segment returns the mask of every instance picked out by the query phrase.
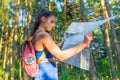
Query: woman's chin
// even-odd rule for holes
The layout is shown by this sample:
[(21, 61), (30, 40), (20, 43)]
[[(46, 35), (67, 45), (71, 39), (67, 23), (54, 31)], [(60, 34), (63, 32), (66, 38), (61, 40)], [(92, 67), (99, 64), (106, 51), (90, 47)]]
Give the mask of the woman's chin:
[(48, 29), (50, 30), (47, 30), (47, 32), (51, 32), (52, 29)]
[(49, 33), (52, 31), (50, 30), (45, 31)]

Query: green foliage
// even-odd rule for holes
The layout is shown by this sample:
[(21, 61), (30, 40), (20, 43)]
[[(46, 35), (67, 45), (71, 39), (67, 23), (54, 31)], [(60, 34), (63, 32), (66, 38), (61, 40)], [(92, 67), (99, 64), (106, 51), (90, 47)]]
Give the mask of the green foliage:
[(58, 67), (59, 76), (59, 80), (84, 80), (85, 79), (84, 76), (86, 76), (86, 80), (88, 76), (89, 78), (89, 72), (87, 71), (85, 71), (75, 67), (62, 63), (60, 63)]
[[(3, 69), (1, 65), (0, 68), (0, 80), (3, 80)], [(0, 58), (0, 65), (4, 64), (3, 63), (3, 62)]]
[(8, 12), (9, 14), (9, 9), (5, 7), (0, 7), (0, 17), (1, 15), (0, 20), (0, 24), (1, 22), (3, 26), (4, 25), (8, 24), (9, 19), (9, 15)]
[[(66, 14), (66, 18), (65, 17), (64, 6), (61, 5), (61, 7), (62, 11), (60, 11), (59, 12), (58, 7), (55, 2), (56, 0), (50, 0), (51, 2), (51, 10), (55, 13), (56, 17), (56, 25), (51, 34), (54, 34), (53, 37), (56, 41), (57, 42), (61, 42), (63, 35), (64, 32), (70, 24), (71, 22), (76, 21), (81, 21), (81, 16), (79, 0), (71, 0), (74, 2), (68, 2), (66, 6), (67, 6)], [(112, 80), (111, 76), (110, 67), (108, 56), (106, 50), (103, 33), (102, 34), (101, 28), (99, 28), (93, 31), (94, 35), (93, 34), (94, 41), (92, 41), (96, 44), (91, 45), (95, 48), (91, 50), (93, 51), (92, 52), (94, 59), (95, 64), (96, 72), (97, 77), (101, 80)], [(41, 0), (20, 0), (20, 5), (18, 11), (19, 11), (21, 15), (19, 15), (20, 18), (18, 19), (22, 21), (17, 22), (23, 26), (18, 26), (17, 31), (18, 29), (17, 35), (18, 41), (14, 42), (16, 43), (14, 44), (18, 46), (14, 46), (12, 47), (16, 47), (20, 46), (22, 40), (21, 35), (23, 36), (23, 32), (22, 34), (21, 29), (20, 27), (24, 26), (25, 28), (26, 26), (26, 22), (27, 16), (29, 13), (32, 17), (31, 24), (30, 22), (30, 27), (32, 27), (36, 13), (42, 9), (41, 4), (40, 5)], [(16, 20), (16, 16), (15, 18), (17, 8), (16, 5), (18, 0), (3, 0), (1, 1), (0, 2), (0, 24), (2, 24), (2, 26), (1, 28), (0, 26), (1, 31), (2, 31), (2, 27), (7, 27), (5, 26), (8, 25), (8, 27), (12, 26), (14, 29), (14, 27)], [(88, 77), (90, 76), (88, 71), (85, 71), (69, 65), (67, 65), (63, 63), (59, 63), (58, 68), (59, 80), (87, 80), (91, 79)], [(85, 0), (84, 4), (85, 6), (84, 11), (85, 9), (85, 13), (84, 16), (86, 16), (86, 20), (84, 21), (90, 21), (102, 19), (102, 14), (100, 0)], [(119, 6), (120, 6), (119, 1), (118, 3), (117, 0), (115, 2), (110, 4), (111, 8), (111, 13), (112, 11), (113, 15), (118, 14), (120, 14), (120, 10)], [(115, 28), (119, 42), (120, 45), (120, 20), (118, 17), (114, 22)], [(13, 68), (12, 70), (15, 72), (15, 79), (18, 80), (19, 76), (19, 74), (20, 62), (19, 57), (16, 61), (14, 70)], [(120, 70), (119, 70), (116, 62), (116, 58), (113, 50), (112, 52), (113, 58), (116, 75), (116, 77), (120, 79)], [(5, 35), (8, 29), (4, 29), (4, 31), (3, 32), (0, 32), (1, 35), (2, 33), (2, 36), (0, 36), (0, 41), (2, 37), (3, 38), (7, 39)], [(0, 66), (0, 80), (3, 80), (3, 70), (2, 66)], [(45, 9), (48, 9), (49, 5), (48, 4), (49, 1), (45, 0), (42, 1), (46, 1), (43, 3)], [(4, 57), (0, 57), (0, 65), (4, 65), (3, 64), (3, 58)], [(57, 0), (57, 1), (61, 1), (62, 5), (63, 4), (63, 0)], [(32, 1), (32, 6), (29, 5), (30, 1)], [(23, 80), (26, 78), (27, 77), (23, 77)], [(28, 31), (24, 36), (27, 35)], [(4, 51), (3, 49), (5, 48), (2, 48), (3, 52)], [(24, 74), (21, 75), (24, 76)], [(10, 41), (5, 41), (8, 42)], [(23, 69), (22, 72), (23, 74)], [(66, 23), (65, 22), (66, 19)], [(28, 29), (27, 27), (26, 29)], [(22, 30), (24, 30), (23, 28)], [(3, 56), (3, 54), (1, 55)], [(11, 22), (11, 25), (10, 24)]]

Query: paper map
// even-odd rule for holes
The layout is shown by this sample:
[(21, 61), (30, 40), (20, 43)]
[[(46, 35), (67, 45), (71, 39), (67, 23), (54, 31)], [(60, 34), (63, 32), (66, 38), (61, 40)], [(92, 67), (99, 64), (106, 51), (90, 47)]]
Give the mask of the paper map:
[[(84, 38), (84, 35), (87, 33), (92, 31), (97, 28), (101, 25), (112, 19), (113, 19), (117, 16), (112, 16), (114, 17), (106, 18), (107, 19), (91, 22), (72, 22), (71, 24), (66, 31), (65, 30), (64, 37), (65, 41), (62, 47), (63, 50), (68, 48), (73, 47), (82, 42), (83, 42)], [(83, 50), (76, 55), (64, 61), (63, 62), (68, 64), (82, 69), (89, 70), (90, 58), (90, 56), (89, 49), (87, 48)]]

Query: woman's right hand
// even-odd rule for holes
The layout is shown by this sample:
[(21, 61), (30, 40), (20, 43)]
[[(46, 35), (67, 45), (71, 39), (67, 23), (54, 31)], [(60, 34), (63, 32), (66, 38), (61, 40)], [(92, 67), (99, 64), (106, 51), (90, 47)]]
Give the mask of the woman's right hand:
[(92, 40), (92, 32), (90, 32), (86, 34), (85, 33), (84, 40), (83, 42), (86, 44), (87, 48), (90, 44)]

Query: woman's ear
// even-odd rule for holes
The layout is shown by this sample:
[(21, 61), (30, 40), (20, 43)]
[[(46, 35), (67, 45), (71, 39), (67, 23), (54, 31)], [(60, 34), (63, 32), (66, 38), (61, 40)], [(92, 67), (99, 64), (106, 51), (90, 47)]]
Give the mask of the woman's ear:
[(42, 20), (42, 22), (45, 23), (46, 19), (43, 15)]

